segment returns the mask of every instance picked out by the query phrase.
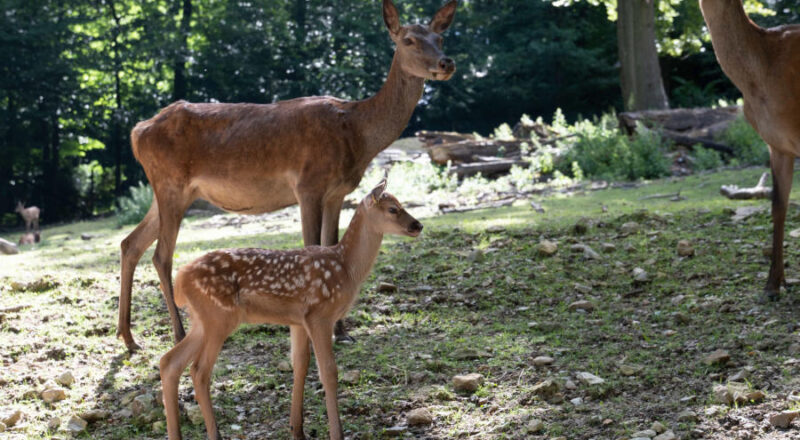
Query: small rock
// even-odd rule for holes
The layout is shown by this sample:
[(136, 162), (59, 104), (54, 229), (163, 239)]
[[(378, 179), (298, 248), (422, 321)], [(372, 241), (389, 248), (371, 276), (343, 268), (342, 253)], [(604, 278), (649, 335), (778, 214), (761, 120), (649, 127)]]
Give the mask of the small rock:
[(128, 408), (123, 408), (115, 413), (114, 416), (117, 419), (127, 419), (132, 417), (133, 415), (132, 411)]
[(687, 240), (680, 240), (677, 245), (677, 254), (682, 257), (690, 257), (694, 255), (695, 251), (691, 244), (691, 242)]
[(746, 399), (751, 402), (757, 403), (762, 401), (766, 398), (766, 394), (763, 391), (757, 390), (751, 392), (746, 395)]
[(66, 390), (58, 387), (48, 388), (41, 392), (41, 398), (47, 403), (51, 403), (63, 400), (67, 398)]
[(158, 433), (162, 433), (166, 431), (166, 422), (162, 420), (157, 421), (153, 422), (152, 427), (152, 431)]
[(544, 428), (544, 424), (542, 420), (538, 419), (532, 419), (527, 423), (526, 427), (528, 433), (536, 433), (542, 431)]
[(564, 385), (564, 388), (568, 390), (573, 390), (577, 389), (577, 385), (571, 380), (567, 380)]
[(605, 253), (612, 253), (616, 251), (617, 249), (616, 245), (612, 243), (602, 243), (601, 246), (601, 251)]
[(454, 389), (459, 392), (464, 392), (471, 393), (476, 391), (479, 386), (483, 384), (484, 379), (483, 375), (476, 373), (470, 373), (472, 374), (461, 375), (457, 375), (452, 378)]
[(635, 269), (634, 267), (632, 274), (633, 274), (633, 278), (635, 283), (644, 283), (648, 281), (649, 281), (649, 276), (647, 272), (641, 268), (637, 267)]
[(649, 439), (655, 437), (657, 434), (654, 430), (650, 429), (646, 430), (644, 430), (636, 432), (630, 436), (634, 438), (647, 438)]
[(677, 416), (677, 420), (680, 422), (696, 422), (698, 419), (697, 415), (692, 411), (687, 409), (680, 412)]
[(484, 253), (481, 249), (477, 249), (470, 252), (467, 258), (469, 262), (475, 263), (479, 263), (483, 261), (484, 259)]
[(78, 416), (90, 423), (93, 423), (108, 418), (109, 412), (104, 410), (98, 409), (93, 409), (84, 412)]
[(426, 408), (418, 408), (409, 412), (407, 416), (407, 422), (409, 426), (418, 426), (429, 425), (433, 423), (433, 416), (430, 411)]
[(277, 364), (277, 369), (280, 371), (288, 372), (292, 372), (294, 370), (288, 360), (282, 360)]
[(660, 434), (666, 431), (667, 427), (660, 422), (656, 421), (651, 425), (650, 429), (653, 430), (656, 434)]
[(713, 405), (708, 407), (704, 410), (704, 414), (708, 417), (709, 417), (713, 418), (722, 413), (725, 407), (718, 405)]
[(19, 410), (15, 410), (11, 411), (5, 411), (2, 413), (0, 413), (0, 421), (8, 428), (15, 426), (17, 422), (18, 422), (22, 419), (23, 413)]
[(585, 300), (579, 300), (569, 304), (568, 309), (571, 311), (579, 310), (583, 310), (588, 312), (593, 310), (595, 308), (594, 304), (589, 301)]
[(618, 368), (621, 374), (625, 376), (632, 376), (638, 373), (641, 369), (641, 367), (633, 366), (632, 365), (620, 364)]
[(16, 244), (13, 243), (4, 239), (0, 238), (0, 253), (11, 255), (19, 253), (19, 249)]
[(703, 358), (703, 363), (710, 366), (717, 364), (726, 364), (730, 359), (730, 354), (725, 350), (719, 349), (710, 353)]
[(396, 293), (398, 292), (398, 288), (396, 285), (386, 282), (380, 282), (378, 286), (377, 291), (383, 293)]
[(792, 421), (800, 415), (800, 411), (783, 411), (783, 412), (769, 416), (769, 420), (770, 424), (777, 428), (788, 428)]
[(190, 404), (185, 406), (186, 414), (191, 423), (196, 426), (204, 423), (204, 419), (199, 405)]
[(599, 260), (601, 259), (600, 255), (587, 245), (580, 243), (574, 244), (569, 248), (573, 252), (579, 252), (583, 253), (584, 259)]
[(536, 395), (548, 400), (559, 391), (559, 384), (550, 379), (548, 379), (534, 385), (531, 391)]
[(569, 402), (575, 406), (579, 406), (583, 404), (583, 400), (581, 397), (577, 397), (572, 399)]
[(668, 430), (663, 433), (653, 438), (653, 440), (676, 440), (677, 438), (675, 434), (670, 430)]
[(730, 382), (724, 385), (715, 385), (712, 390), (715, 400), (719, 403), (727, 405), (740, 404), (745, 404), (753, 401), (755, 402), (763, 400), (766, 396), (762, 391), (749, 391), (747, 385), (737, 382)]
[(49, 419), (47, 423), (47, 429), (50, 431), (55, 431), (60, 427), (62, 420), (58, 417), (54, 417), (50, 419)]
[(77, 416), (73, 415), (67, 423), (66, 428), (70, 433), (76, 434), (81, 432), (85, 430), (88, 424), (86, 421)]
[(550, 256), (554, 255), (557, 251), (558, 247), (556, 243), (548, 240), (542, 240), (537, 246), (537, 251), (539, 255), (544, 256)]
[(746, 369), (742, 369), (737, 372), (729, 377), (728, 380), (730, 382), (740, 382), (745, 380), (749, 377), (750, 373)]
[(536, 366), (544, 366), (552, 364), (555, 360), (551, 357), (547, 356), (537, 356), (537, 357), (533, 359), (532, 363)]
[(75, 381), (75, 379), (71, 372), (67, 371), (58, 376), (55, 380), (56, 382), (57, 383), (63, 386), (70, 387)]
[(620, 232), (624, 234), (632, 234), (638, 232), (640, 227), (638, 223), (636, 222), (625, 222), (620, 228)]
[(344, 372), (342, 376), (342, 382), (350, 384), (355, 384), (359, 382), (360, 378), (360, 371), (358, 370), (351, 370)]
[(0, 422), (0, 433), (5, 432), (7, 428), (5, 424), (6, 423)]
[(594, 385), (601, 384), (605, 383), (605, 380), (599, 377), (587, 372), (578, 372), (575, 377), (582, 382), (588, 385)]
[(138, 417), (148, 412), (152, 409), (154, 405), (155, 399), (153, 395), (149, 393), (145, 393), (135, 397), (131, 404), (130, 408), (132, 412), (134, 417)]
[(406, 427), (402, 426), (395, 426), (388, 428), (384, 429), (383, 433), (385, 437), (398, 437), (402, 436), (406, 433), (407, 429)]

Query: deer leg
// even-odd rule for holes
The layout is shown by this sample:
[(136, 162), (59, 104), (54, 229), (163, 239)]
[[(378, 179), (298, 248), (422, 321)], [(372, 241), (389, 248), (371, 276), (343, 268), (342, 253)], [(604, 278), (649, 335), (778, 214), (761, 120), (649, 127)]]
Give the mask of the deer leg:
[(306, 438), (303, 431), (303, 402), (305, 381), (309, 365), (310, 355), (309, 338), (305, 329), (301, 326), (290, 326), (291, 344), (291, 355), (294, 379), (293, 384), (290, 423), (293, 438), (296, 440), (303, 440)]
[(168, 436), (170, 440), (181, 440), (181, 436), (179, 419), (178, 392), (180, 377), (188, 364), (197, 357), (202, 347), (202, 330), (195, 325), (186, 338), (176, 345), (163, 356), (160, 361), (160, 370), (162, 385), (163, 401), (166, 413)]
[(333, 323), (322, 320), (317, 322), (307, 323), (306, 328), (310, 335), (319, 372), (320, 379), (324, 388), (329, 427), (329, 435), (331, 440), (343, 440), (343, 434), (339, 415), (337, 395), (338, 379), (338, 373), (333, 352), (332, 341), (332, 337)]
[(199, 355), (192, 366), (190, 372), (194, 387), (195, 397), (202, 412), (206, 427), (207, 435), (210, 440), (218, 440), (222, 438), (220, 434), (215, 420), (213, 408), (210, 396), (210, 381), (212, 370), (224, 342), (232, 331), (222, 331), (220, 332), (207, 332), (205, 343)]
[(118, 328), (117, 337), (121, 336), (129, 351), (133, 352), (141, 348), (135, 343), (130, 330), (130, 319), (131, 297), (133, 277), (136, 266), (142, 255), (153, 242), (157, 236), (159, 227), (158, 206), (154, 200), (149, 210), (142, 221), (121, 243), (121, 267)]
[(189, 203), (182, 195), (166, 192), (156, 192), (156, 199), (159, 205), (159, 220), (160, 224), (158, 236), (158, 241), (153, 258), (153, 262), (158, 273), (165, 301), (172, 323), (175, 342), (181, 341), (185, 335), (178, 309), (174, 301), (172, 278), (173, 257), (177, 238), (184, 211)]
[(323, 211), (320, 197), (312, 195), (303, 195), (298, 197), (301, 213), (302, 230), (304, 246), (321, 245), (321, 232)]
[(781, 284), (784, 280), (783, 246), (785, 222), (791, 188), (794, 162), (794, 156), (780, 152), (770, 147), (770, 162), (773, 180), (772, 205), (773, 235), (771, 265), (765, 291), (766, 298), (771, 301), (778, 298)]
[[(321, 244), (324, 246), (330, 246), (338, 244), (339, 220), (343, 198), (338, 197), (332, 197), (325, 203), (322, 217)], [(343, 321), (340, 320), (335, 323), (334, 333), (336, 341), (340, 343), (352, 343), (356, 340), (347, 333)]]

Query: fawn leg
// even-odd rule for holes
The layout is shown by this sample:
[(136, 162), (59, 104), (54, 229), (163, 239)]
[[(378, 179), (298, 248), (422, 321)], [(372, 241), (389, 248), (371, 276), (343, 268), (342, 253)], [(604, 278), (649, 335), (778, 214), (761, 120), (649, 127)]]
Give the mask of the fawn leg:
[(180, 377), (186, 367), (199, 353), (202, 348), (202, 330), (195, 325), (186, 338), (176, 345), (163, 356), (160, 361), (160, 368), (163, 398), (166, 414), (168, 435), (170, 440), (181, 440), (181, 436), (179, 420), (178, 392)]
[(334, 357), (332, 343), (333, 323), (321, 320), (316, 322), (308, 323), (306, 328), (310, 335), (319, 372), (320, 379), (324, 388), (329, 427), (329, 435), (331, 440), (343, 440), (343, 435), (339, 413), (337, 396), (338, 380), (338, 372)]
[(121, 243), (121, 267), (119, 309), (117, 336), (122, 338), (129, 351), (133, 352), (141, 348), (133, 339), (130, 329), (130, 316), (132, 285), (135, 268), (142, 255), (157, 237), (159, 228), (158, 205), (154, 199), (149, 210), (142, 221)]
[[(338, 244), (339, 221), (343, 197), (336, 196), (332, 196), (325, 202), (322, 216), (321, 245), (327, 246)], [(334, 334), (337, 342), (344, 343), (352, 343), (356, 340), (346, 332), (342, 319), (335, 323)]]
[(305, 329), (301, 326), (290, 326), (291, 344), (291, 355), (294, 379), (293, 384), (290, 423), (293, 438), (296, 440), (303, 440), (306, 438), (303, 431), (303, 408), (304, 386), (309, 365), (310, 355), (309, 338)]
[(200, 352), (190, 370), (192, 380), (194, 385), (195, 397), (203, 415), (207, 431), (207, 435), (210, 440), (219, 440), (222, 438), (219, 432), (215, 419), (210, 396), (210, 381), (212, 370), (224, 342), (230, 334), (230, 331), (219, 331), (221, 329), (214, 329), (218, 331), (207, 332), (205, 342)]

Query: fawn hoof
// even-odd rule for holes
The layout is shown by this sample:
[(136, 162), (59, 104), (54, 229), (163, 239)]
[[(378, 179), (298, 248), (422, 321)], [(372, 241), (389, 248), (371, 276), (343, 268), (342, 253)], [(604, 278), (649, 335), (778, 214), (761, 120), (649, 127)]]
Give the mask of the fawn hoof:
[(116, 334), (117, 338), (122, 338), (128, 350), (131, 354), (141, 350), (141, 346), (138, 345), (133, 339), (132, 335), (129, 333), (126, 334), (118, 330)]

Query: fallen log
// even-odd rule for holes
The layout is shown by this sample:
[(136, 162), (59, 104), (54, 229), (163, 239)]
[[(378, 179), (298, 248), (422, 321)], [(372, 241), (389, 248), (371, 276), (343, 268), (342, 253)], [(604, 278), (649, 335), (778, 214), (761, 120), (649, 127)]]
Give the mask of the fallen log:
[(511, 197), (513, 198), (504, 199), (497, 201), (469, 206), (465, 207), (455, 207), (450, 204), (440, 204), (439, 208), (442, 213), (452, 213), (465, 212), (477, 210), (504, 207), (512, 205), (517, 199), (516, 197)]
[(770, 199), (772, 195), (772, 188), (765, 186), (766, 180), (768, 176), (768, 173), (763, 173), (756, 186), (749, 188), (740, 188), (736, 185), (723, 185), (720, 189), (720, 193), (727, 198), (736, 200), (759, 199)]
[(415, 136), (427, 146), (445, 144), (455, 143), (467, 140), (472, 141), (477, 140), (477, 136), (473, 134), (460, 133), (456, 132), (434, 131), (422, 130), (416, 132)]
[(675, 144), (692, 148), (696, 145), (700, 145), (704, 148), (711, 149), (731, 156), (734, 154), (734, 150), (729, 146), (706, 139), (688, 136), (680, 133), (665, 129), (660, 130), (656, 129), (653, 130), (660, 134), (662, 138), (667, 139), (675, 143)]
[(741, 108), (737, 106), (715, 108), (702, 108), (655, 110), (650, 110), (634, 112), (624, 112), (619, 114), (618, 118), (621, 130), (630, 135), (635, 133), (637, 125), (641, 124), (649, 128), (657, 128), (687, 134), (693, 137), (700, 137), (701, 130), (714, 126), (716, 131), (723, 129), (741, 114)]
[(470, 163), (456, 165), (450, 168), (449, 172), (455, 174), (460, 178), (474, 175), (480, 173), (484, 176), (488, 176), (507, 172), (515, 165), (525, 168), (529, 166), (529, 162), (522, 160), (494, 160), (494, 161)]
[(506, 141), (480, 140), (466, 140), (447, 144), (432, 145), (428, 149), (428, 153), (432, 161), (443, 166), (448, 162), (459, 163), (468, 163), (478, 161), (477, 156), (501, 157), (516, 156), (520, 155), (520, 143), (514, 143)]
[(19, 249), (16, 244), (13, 243), (4, 239), (0, 238), (0, 253), (10, 255), (19, 253)]

